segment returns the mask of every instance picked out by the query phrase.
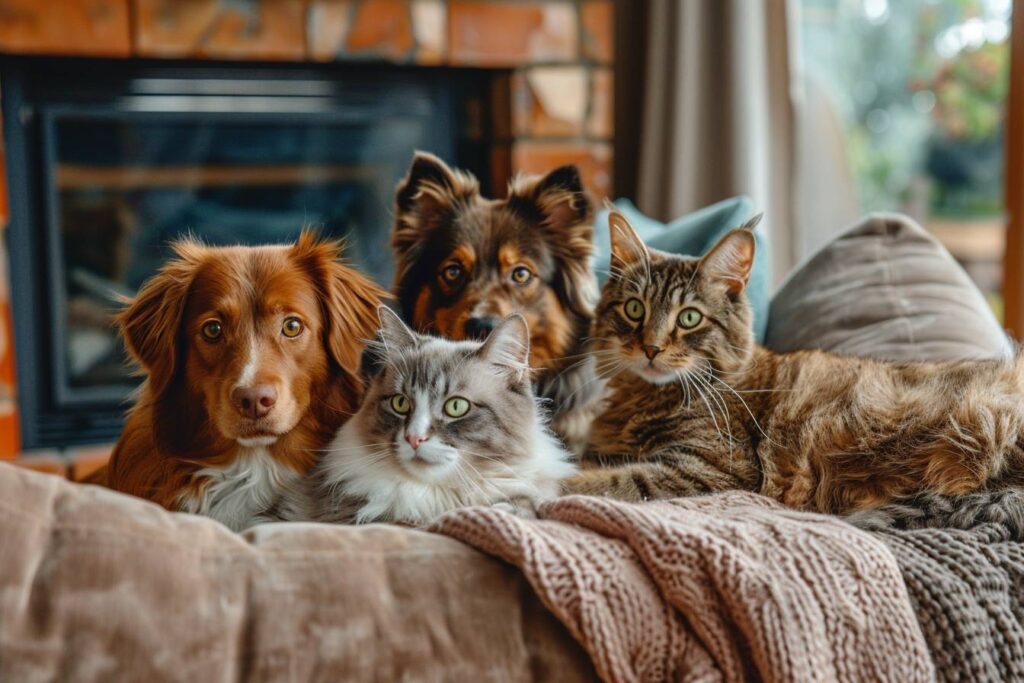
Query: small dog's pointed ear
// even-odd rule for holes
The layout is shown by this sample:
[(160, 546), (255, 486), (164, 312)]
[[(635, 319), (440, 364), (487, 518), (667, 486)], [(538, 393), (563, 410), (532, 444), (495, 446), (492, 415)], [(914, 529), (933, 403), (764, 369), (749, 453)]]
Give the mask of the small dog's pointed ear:
[(146, 281), (127, 307), (115, 316), (114, 322), (119, 329), (130, 357), (145, 371), (152, 396), (159, 396), (168, 388), (179, 369), (180, 327), (190, 288), (201, 261), (204, 248), (200, 241), (185, 239), (172, 245), (176, 256), (162, 267), (158, 273)]
[(555, 169), (543, 176), (520, 177), (514, 180), (510, 189), (510, 205), (536, 217), (541, 223), (557, 232), (582, 224), (589, 223), (593, 207), (589, 197), (584, 189), (578, 168), (574, 165), (566, 165)]
[(414, 155), (411, 165), (406, 175), (400, 182), (396, 190), (396, 207), (399, 212), (412, 211), (418, 196), (423, 190), (425, 185), (430, 184), (432, 193), (454, 192), (459, 182), (459, 176), (447, 164), (438, 157), (427, 152), (417, 151)]
[(543, 176), (520, 176), (513, 180), (510, 186), (508, 201), (509, 208), (528, 221), (538, 225), (557, 262), (556, 292), (564, 305), (582, 319), (589, 318), (593, 304), (597, 297), (597, 287), (590, 263), (594, 248), (593, 241), (592, 204), (583, 186), (578, 169), (573, 164), (557, 168)]

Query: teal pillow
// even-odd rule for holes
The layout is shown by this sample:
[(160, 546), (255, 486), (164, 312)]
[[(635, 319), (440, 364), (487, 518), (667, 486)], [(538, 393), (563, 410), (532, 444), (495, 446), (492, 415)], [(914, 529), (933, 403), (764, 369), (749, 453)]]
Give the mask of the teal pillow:
[[(742, 196), (725, 200), (679, 218), (667, 225), (643, 215), (628, 199), (619, 199), (614, 203), (630, 222), (644, 241), (652, 248), (675, 254), (698, 256), (705, 254), (730, 230), (743, 224), (754, 215), (753, 204), (749, 198)], [(755, 231), (757, 250), (746, 294), (753, 309), (755, 337), (759, 343), (763, 341), (766, 329), (771, 281), (770, 258), (766, 235), (761, 225)], [(601, 285), (607, 279), (610, 260), (610, 243), (607, 210), (603, 209), (597, 215), (595, 224), (596, 270)]]

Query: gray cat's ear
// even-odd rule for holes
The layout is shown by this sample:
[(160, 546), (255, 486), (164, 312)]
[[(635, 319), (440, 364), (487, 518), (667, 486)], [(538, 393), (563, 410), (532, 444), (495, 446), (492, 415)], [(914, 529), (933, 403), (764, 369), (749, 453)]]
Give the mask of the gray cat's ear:
[(528, 325), (521, 315), (516, 314), (505, 319), (490, 333), (477, 353), (480, 357), (493, 364), (510, 370), (519, 378), (528, 375), (530, 346)]
[(379, 336), (386, 349), (401, 349), (416, 346), (418, 337), (410, 330), (396, 313), (386, 306), (379, 306), (378, 311), (380, 325)]
[(756, 247), (754, 233), (745, 227), (732, 230), (723, 237), (700, 261), (699, 272), (708, 279), (717, 280), (723, 283), (730, 294), (736, 294), (744, 290), (749, 279), (753, 264)]
[(616, 210), (612, 210), (609, 215), (609, 224), (611, 247), (611, 277), (615, 277), (628, 267), (636, 263), (649, 261), (650, 257), (647, 247), (623, 214)]

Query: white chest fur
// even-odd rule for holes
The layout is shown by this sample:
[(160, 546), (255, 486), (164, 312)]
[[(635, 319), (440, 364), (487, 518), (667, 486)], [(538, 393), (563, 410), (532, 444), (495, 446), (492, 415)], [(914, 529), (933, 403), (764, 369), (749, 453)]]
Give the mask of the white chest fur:
[[(364, 447), (356, 425), (351, 421), (340, 430), (325, 461), (323, 472), (326, 488), (339, 487), (345, 494), (365, 501), (356, 514), (356, 523), (398, 520), (415, 523), (426, 523), (445, 512), (460, 507), (475, 505), (487, 505), (520, 498), (540, 502), (558, 496), (561, 480), (575, 473), (575, 466), (569, 462), (570, 457), (538, 419), (527, 436), (529, 457), (506, 468), (499, 474), (481, 479), (474, 477), (472, 471), (466, 471), (445, 481), (430, 483), (415, 480), (402, 472), (394, 460), (378, 457), (371, 448), (365, 453), (361, 452)], [(323, 521), (333, 521), (328, 514), (322, 517)]]
[(261, 522), (273, 519), (270, 513), (278, 503), (284, 491), (295, 486), (300, 478), (299, 474), (277, 462), (265, 447), (243, 449), (231, 464), (221, 467), (207, 467), (192, 475), (197, 479), (209, 479), (198, 495), (185, 493), (179, 501), (180, 510), (210, 517), (219, 521), (233, 530), (239, 531)]

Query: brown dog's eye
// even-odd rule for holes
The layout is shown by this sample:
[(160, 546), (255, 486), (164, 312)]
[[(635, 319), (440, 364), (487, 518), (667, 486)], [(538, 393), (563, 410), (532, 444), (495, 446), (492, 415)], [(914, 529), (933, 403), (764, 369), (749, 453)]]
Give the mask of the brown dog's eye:
[(458, 265), (452, 264), (444, 268), (443, 273), (443, 278), (449, 283), (457, 282), (461, 278), (463, 271), (462, 267)]
[(221, 323), (216, 320), (210, 320), (203, 324), (201, 331), (202, 336), (209, 341), (215, 341), (221, 337), (223, 331)]
[(514, 282), (521, 285), (528, 283), (532, 279), (533, 275), (532, 271), (528, 268), (524, 266), (517, 266), (512, 272), (511, 276)]
[(282, 328), (282, 334), (289, 338), (296, 338), (303, 330), (303, 324), (298, 318), (290, 317), (284, 320)]

